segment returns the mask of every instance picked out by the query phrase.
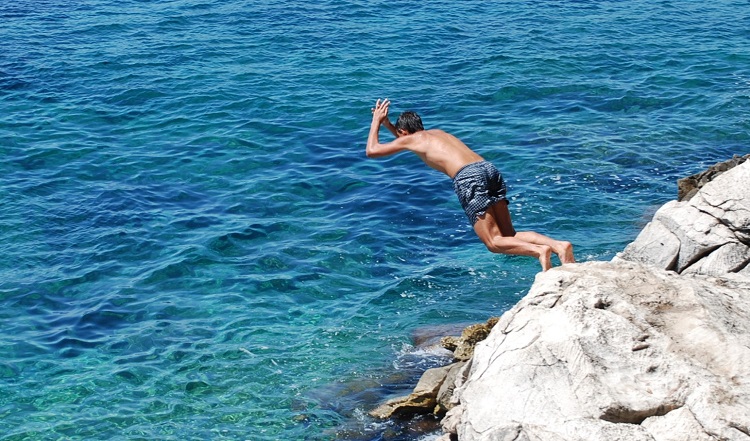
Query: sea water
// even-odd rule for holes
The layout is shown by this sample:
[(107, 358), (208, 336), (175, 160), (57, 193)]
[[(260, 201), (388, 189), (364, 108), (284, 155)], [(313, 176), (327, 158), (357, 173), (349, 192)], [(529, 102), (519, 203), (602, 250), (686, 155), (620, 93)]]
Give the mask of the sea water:
[(357, 1), (83, 0), (1, 0), (0, 5), (0, 195), (0, 440), (257, 440), (416, 439), (427, 435), (369, 419), (368, 410), (403, 391), (422, 369), (446, 361), (415, 346), (411, 336), (426, 329), (479, 322), (504, 313), (528, 291), (540, 266), (535, 259), (490, 254), (477, 239), (461, 210), (448, 179), (408, 153), (374, 161), (363, 155), (374, 101), (390, 97), (392, 120), (403, 110), (419, 111), (427, 127), (447, 129), (500, 168), (508, 184), (511, 213), (517, 230), (533, 230), (573, 242), (579, 261), (610, 259), (635, 237), (655, 208), (676, 196), (675, 180), (747, 151), (750, 138), (750, 4), (745, 1)]

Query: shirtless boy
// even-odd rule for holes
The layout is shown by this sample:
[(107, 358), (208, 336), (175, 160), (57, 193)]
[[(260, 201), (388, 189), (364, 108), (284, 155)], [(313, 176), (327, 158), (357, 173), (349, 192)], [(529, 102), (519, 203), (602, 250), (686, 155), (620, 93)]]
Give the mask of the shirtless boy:
[[(411, 151), (421, 158), (427, 165), (445, 174), (453, 180), (455, 192), (477, 235), (490, 252), (529, 256), (538, 258), (544, 272), (551, 268), (551, 253), (555, 253), (563, 264), (575, 262), (571, 242), (556, 240), (532, 231), (516, 232), (511, 222), (506, 195), (506, 185), (498, 170), (454, 136), (438, 129), (424, 130), (420, 116), (413, 112), (403, 112), (393, 126), (388, 117), (389, 99), (376, 101), (366, 148), (367, 157), (374, 158), (390, 155), (403, 151)], [(379, 129), (382, 124), (397, 138), (388, 143), (379, 143)]]

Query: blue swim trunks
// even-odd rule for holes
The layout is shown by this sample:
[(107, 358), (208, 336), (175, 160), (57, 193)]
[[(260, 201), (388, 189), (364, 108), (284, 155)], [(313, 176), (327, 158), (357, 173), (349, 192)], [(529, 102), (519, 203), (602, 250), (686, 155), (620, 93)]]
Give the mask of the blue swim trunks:
[(495, 166), (486, 160), (466, 165), (460, 169), (453, 179), (455, 192), (472, 226), (476, 223), (478, 217), (484, 215), (490, 207), (500, 201), (507, 202), (506, 193), (506, 185), (502, 176)]

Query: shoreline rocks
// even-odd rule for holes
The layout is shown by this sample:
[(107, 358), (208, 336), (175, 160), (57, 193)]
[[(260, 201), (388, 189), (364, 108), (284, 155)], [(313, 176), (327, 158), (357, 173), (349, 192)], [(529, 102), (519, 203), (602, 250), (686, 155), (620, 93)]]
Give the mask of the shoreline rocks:
[(489, 335), (492, 329), (498, 321), (500, 317), (492, 317), (485, 323), (471, 325), (465, 328), (459, 337), (450, 336), (442, 337), (441, 342), (442, 346), (453, 352), (454, 360), (465, 361), (470, 360), (473, 355), (476, 344), (486, 339)]
[(460, 350), (461, 338), (443, 338), (443, 342), (463, 364), (429, 373), (438, 381), (417, 388), (436, 395), (424, 408), (427, 413), (443, 415), (443, 440), (478, 441), (513, 440), (622, 440), (665, 441), (688, 440), (750, 440), (750, 163), (748, 155), (718, 165), (691, 180), (698, 185), (684, 193), (690, 196), (663, 205), (635, 240), (610, 262), (590, 262), (562, 266), (538, 275), (527, 296), (495, 322), (475, 326), (479, 333), (464, 340), (469, 346)]
[(460, 336), (446, 336), (441, 339), (441, 346), (453, 353), (454, 362), (445, 366), (428, 369), (421, 377), (417, 385), (409, 395), (390, 399), (373, 410), (368, 414), (377, 419), (400, 418), (407, 418), (417, 415), (432, 414), (438, 417), (444, 416), (454, 405), (452, 400), (456, 382), (467, 363), (472, 357), (475, 345), (479, 342), (487, 338), (499, 318), (493, 317), (485, 323), (469, 325), (462, 332)]
[(637, 261), (657, 268), (688, 274), (699, 274), (718, 275), (734, 272), (750, 275), (748, 264), (750, 260), (750, 222), (750, 162), (745, 162), (717, 176), (713, 180), (704, 184), (691, 199), (683, 201), (671, 201), (662, 206), (634, 241), (619, 254), (614, 260)]
[(688, 201), (706, 184), (719, 175), (741, 164), (750, 159), (750, 154), (742, 156), (735, 155), (732, 159), (715, 164), (704, 171), (678, 180), (677, 182), (678, 188), (678, 201)]

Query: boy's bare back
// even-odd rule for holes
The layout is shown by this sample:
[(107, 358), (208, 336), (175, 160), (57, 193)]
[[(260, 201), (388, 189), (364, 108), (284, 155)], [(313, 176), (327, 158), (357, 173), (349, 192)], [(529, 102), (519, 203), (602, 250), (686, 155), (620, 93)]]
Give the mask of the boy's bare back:
[[(366, 153), (368, 157), (381, 157), (407, 150), (416, 154), (429, 166), (453, 178), (462, 167), (471, 163), (482, 161), (482, 157), (473, 151), (456, 137), (439, 129), (421, 130), (411, 132), (394, 127), (387, 118), (389, 102), (386, 98), (382, 103), (379, 99), (373, 111), (373, 119), (367, 144)], [(379, 143), (378, 130), (382, 123), (397, 137), (394, 141), (387, 143)]]
[(456, 137), (448, 133), (438, 129), (431, 129), (418, 132), (407, 136), (416, 138), (415, 141), (418, 147), (413, 150), (427, 165), (453, 178), (460, 169), (466, 165), (472, 163), (481, 161), (484, 159), (472, 150)]

